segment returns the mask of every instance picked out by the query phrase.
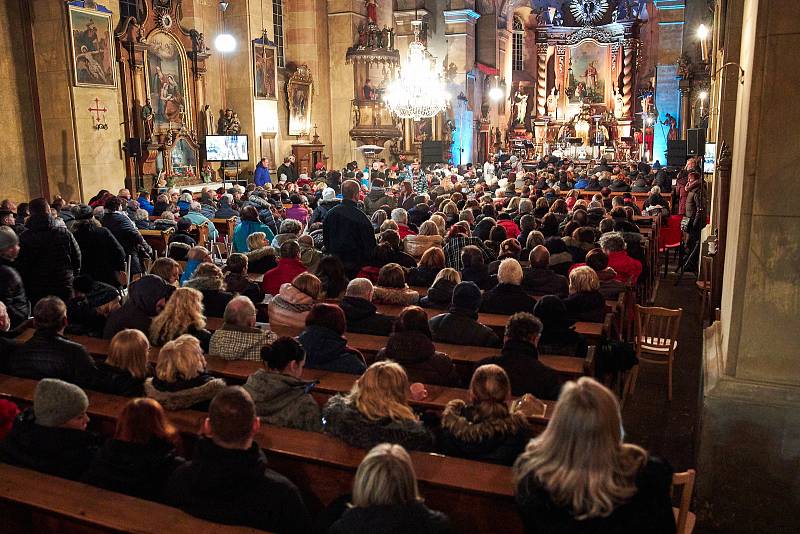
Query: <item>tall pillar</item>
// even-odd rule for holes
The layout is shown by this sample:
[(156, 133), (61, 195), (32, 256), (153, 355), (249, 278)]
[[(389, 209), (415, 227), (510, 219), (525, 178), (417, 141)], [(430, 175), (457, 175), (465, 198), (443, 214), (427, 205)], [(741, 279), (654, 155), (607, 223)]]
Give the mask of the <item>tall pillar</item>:
[(681, 139), (686, 140), (687, 138), (687, 132), (690, 125), (691, 109), (691, 93), (692, 89), (691, 84), (691, 80), (687, 79), (681, 79), (679, 83), (680, 98), (680, 123)]
[(536, 47), (537, 55), (536, 102), (536, 114), (537, 118), (541, 118), (546, 115), (547, 83), (547, 57), (548, 45), (545, 43), (537, 43)]
[[(794, 195), (795, 179), (791, 173), (800, 141), (800, 111), (792, 88), (800, 85), (800, 13), (781, 0), (744, 0), (739, 25), (742, 29), (739, 63), (745, 71), (744, 84), (738, 85), (735, 103), (731, 178), (720, 320), (705, 331), (701, 424), (698, 445), (697, 509), (704, 512), (708, 531), (732, 533), (800, 532), (800, 515), (793, 512), (800, 504), (800, 366), (798, 332), (800, 328), (800, 281), (797, 261), (800, 256), (800, 220)], [(724, 101), (721, 116), (729, 112)]]
[(622, 98), (623, 118), (627, 119), (631, 119), (632, 115), (632, 102), (634, 87), (634, 70), (637, 46), (637, 41), (633, 39), (628, 39), (623, 42), (622, 88)]

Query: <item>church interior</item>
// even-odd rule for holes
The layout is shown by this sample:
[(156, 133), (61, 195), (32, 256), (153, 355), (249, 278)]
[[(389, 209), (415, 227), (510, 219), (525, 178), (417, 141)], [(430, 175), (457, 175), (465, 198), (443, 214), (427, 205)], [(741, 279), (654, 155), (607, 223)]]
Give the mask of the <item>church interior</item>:
[[(448, 516), (453, 529), (429, 532), (608, 532), (787, 533), (800, 531), (800, 345), (790, 332), (800, 325), (800, 227), (790, 169), (800, 153), (800, 53), (800, 8), (795, 0), (6, 0), (0, 4), (0, 99), (4, 106), (0, 222), (15, 232), (0, 235), (0, 301), (13, 308), (5, 275), (25, 283), (26, 323), (9, 322), (0, 340), (0, 399), (36, 413), (40, 380), (63, 375), (13, 373), (13, 349), (36, 340), (43, 320), (34, 310), (55, 293), (28, 286), (63, 270), (36, 257), (21, 205), (35, 218), (35, 199), (45, 199), (47, 215), (76, 233), (71, 221), (90, 218), (116, 238), (122, 259), (113, 285), (123, 310), (137, 285), (153, 276), (154, 263), (172, 256), (172, 243), (185, 225), (188, 246), (175, 265), (188, 278), (188, 264), (214, 263), (227, 282), (233, 257), (246, 256), (244, 273), (260, 292), (252, 316), (273, 337), (299, 339), (306, 351), (305, 394), (323, 405), (323, 420), (334, 399), (353, 391), (391, 348), (408, 307), (429, 298), (445, 266), (455, 268), (457, 288), (467, 281), (466, 244), (482, 252), (496, 285), (508, 257), (518, 258), (524, 288), (540, 248), (549, 256), (573, 254), (562, 274), (572, 296), (573, 270), (588, 269), (603, 291), (603, 270), (590, 265), (589, 250), (618, 253), (605, 233), (618, 233), (640, 269), (620, 294), (604, 301), (600, 321), (571, 320), (565, 329), (588, 340), (580, 356), (546, 352), (539, 338), (539, 361), (557, 369), (565, 385), (589, 375), (612, 394), (620, 423), (619, 451), (631, 442), (671, 465), (668, 526), (611, 511), (638, 503), (631, 491), (596, 518), (604, 502), (544, 526), (552, 510), (521, 505), (519, 471), (528, 452), (510, 463), (457, 458), (435, 445), (408, 452), (418, 501)], [(259, 411), (250, 440), (279, 475), (291, 481), (314, 523), (253, 523), (246, 514), (198, 512), (155, 495), (110, 490), (78, 476), (47, 477), (45, 469), (10, 460), (0, 441), (0, 524), (6, 532), (76, 532), (239, 531), (235, 525), (278, 531), (358, 532), (341, 524), (358, 506), (358, 481), (375, 449), (338, 440), (334, 431), (311, 432), (268, 422)], [(284, 243), (290, 238), (310, 273), (305, 254), (336, 258), (345, 281), (338, 294), (309, 299), (318, 306), (347, 300), (355, 278), (373, 280), (377, 298), (387, 266), (402, 265), (407, 290), (422, 288), (414, 302), (383, 302), (376, 309), (398, 319), (383, 337), (365, 333), (336, 335), (366, 361), (359, 378), (309, 367), (308, 323), (280, 324), (269, 300), (286, 298), (282, 284), (267, 292), (271, 270), (256, 276), (250, 236), (265, 231), (275, 269), (285, 268)], [(426, 308), (437, 353), (455, 361), (461, 387), (446, 387), (408, 376), (417, 421), (451, 408), (452, 399), (475, 400), (473, 368), (508, 344), (518, 312), (535, 312), (506, 302), (503, 314), (474, 311), (478, 322), (497, 336), (497, 346), (437, 340), (436, 313)], [(334, 231), (327, 221), (349, 200), (347, 182), (354, 184), (357, 204), (372, 226), (370, 247), (382, 248), (388, 221), (399, 234), (399, 252), (383, 263), (360, 262), (354, 221)], [(552, 398), (511, 391), (501, 402), (515, 410), (529, 400), (542, 410), (526, 413), (533, 445), (542, 446), (562, 428), (554, 425), (569, 388)], [(212, 435), (215, 400), (198, 410), (164, 408), (188, 458)], [(126, 398), (76, 381), (88, 393), (89, 430), (118, 440)], [(411, 252), (408, 235), (421, 237), (434, 211), (444, 223), (436, 247), (444, 251), (436, 279), (411, 284), (409, 277), (422, 260)], [(258, 356), (235, 361), (214, 354), (213, 339), (200, 353), (209, 377), (247, 388), (262, 363)], [(104, 361), (115, 344), (103, 335), (63, 333), (78, 344), (94, 359)], [(65, 322), (90, 253), (79, 239), (78, 263), (69, 270)], [(116, 210), (130, 215), (139, 234), (130, 250), (107, 217)], [(204, 299), (203, 329), (215, 334), (229, 325), (229, 306), (212, 316), (205, 288)], [(151, 327), (144, 340), (158, 382), (162, 357)], [(350, 508), (333, 526), (320, 524), (344, 495)], [(612, 369), (609, 361), (625, 353), (639, 363)], [(576, 482), (545, 482), (540, 472), (538, 483), (552, 493)], [(130, 201), (152, 202), (140, 222)], [(174, 228), (160, 228), (162, 196)], [(595, 226), (578, 259), (580, 229)], [(375, 517), (362, 531), (390, 531)], [(177, 318), (185, 312), (170, 300), (160, 303)], [(293, 209), (306, 213), (292, 234)], [(486, 304), (492, 287), (476, 281)], [(206, 258), (191, 259), (204, 242)], [(299, 277), (285, 279), (299, 293)], [(585, 460), (584, 475), (599, 463)], [(536, 307), (552, 294), (536, 294)], [(530, 231), (543, 237), (531, 246)], [(236, 211), (219, 216), (223, 204)]]

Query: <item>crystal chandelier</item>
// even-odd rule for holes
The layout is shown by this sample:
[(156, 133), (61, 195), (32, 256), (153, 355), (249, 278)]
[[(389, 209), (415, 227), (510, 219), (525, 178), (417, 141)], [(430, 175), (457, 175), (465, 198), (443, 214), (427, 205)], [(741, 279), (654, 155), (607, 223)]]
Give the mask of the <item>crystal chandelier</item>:
[(427, 50), (419, 38), (422, 21), (412, 21), (412, 27), (414, 34), (414, 39), (409, 45), (408, 53), (405, 65), (400, 72), (400, 76), (388, 84), (384, 94), (384, 102), (392, 113), (402, 119), (411, 119), (416, 120), (432, 117), (446, 108), (449, 98), (444, 85), (436, 70), (436, 60)]

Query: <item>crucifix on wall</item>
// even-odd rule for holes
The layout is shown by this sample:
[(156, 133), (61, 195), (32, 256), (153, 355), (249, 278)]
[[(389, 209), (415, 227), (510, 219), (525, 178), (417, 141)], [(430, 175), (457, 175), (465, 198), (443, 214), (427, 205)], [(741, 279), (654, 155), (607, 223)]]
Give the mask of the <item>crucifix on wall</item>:
[[(105, 113), (109, 110), (107, 110), (106, 106), (100, 107), (100, 101), (97, 96), (94, 100), (94, 107), (90, 106), (88, 109), (89, 112), (94, 114), (94, 129), (98, 130), (102, 129), (107, 130), (109, 126), (105, 122)], [(103, 114), (101, 118), (101, 113)]]

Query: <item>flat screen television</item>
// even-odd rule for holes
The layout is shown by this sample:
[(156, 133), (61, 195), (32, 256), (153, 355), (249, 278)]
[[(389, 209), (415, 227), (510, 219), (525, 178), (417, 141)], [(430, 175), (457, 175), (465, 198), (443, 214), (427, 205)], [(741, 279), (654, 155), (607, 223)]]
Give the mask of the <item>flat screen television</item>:
[(248, 135), (209, 135), (205, 137), (206, 161), (248, 161)]
[(716, 143), (706, 143), (705, 148), (703, 170), (704, 174), (712, 174), (715, 172), (716, 154)]

